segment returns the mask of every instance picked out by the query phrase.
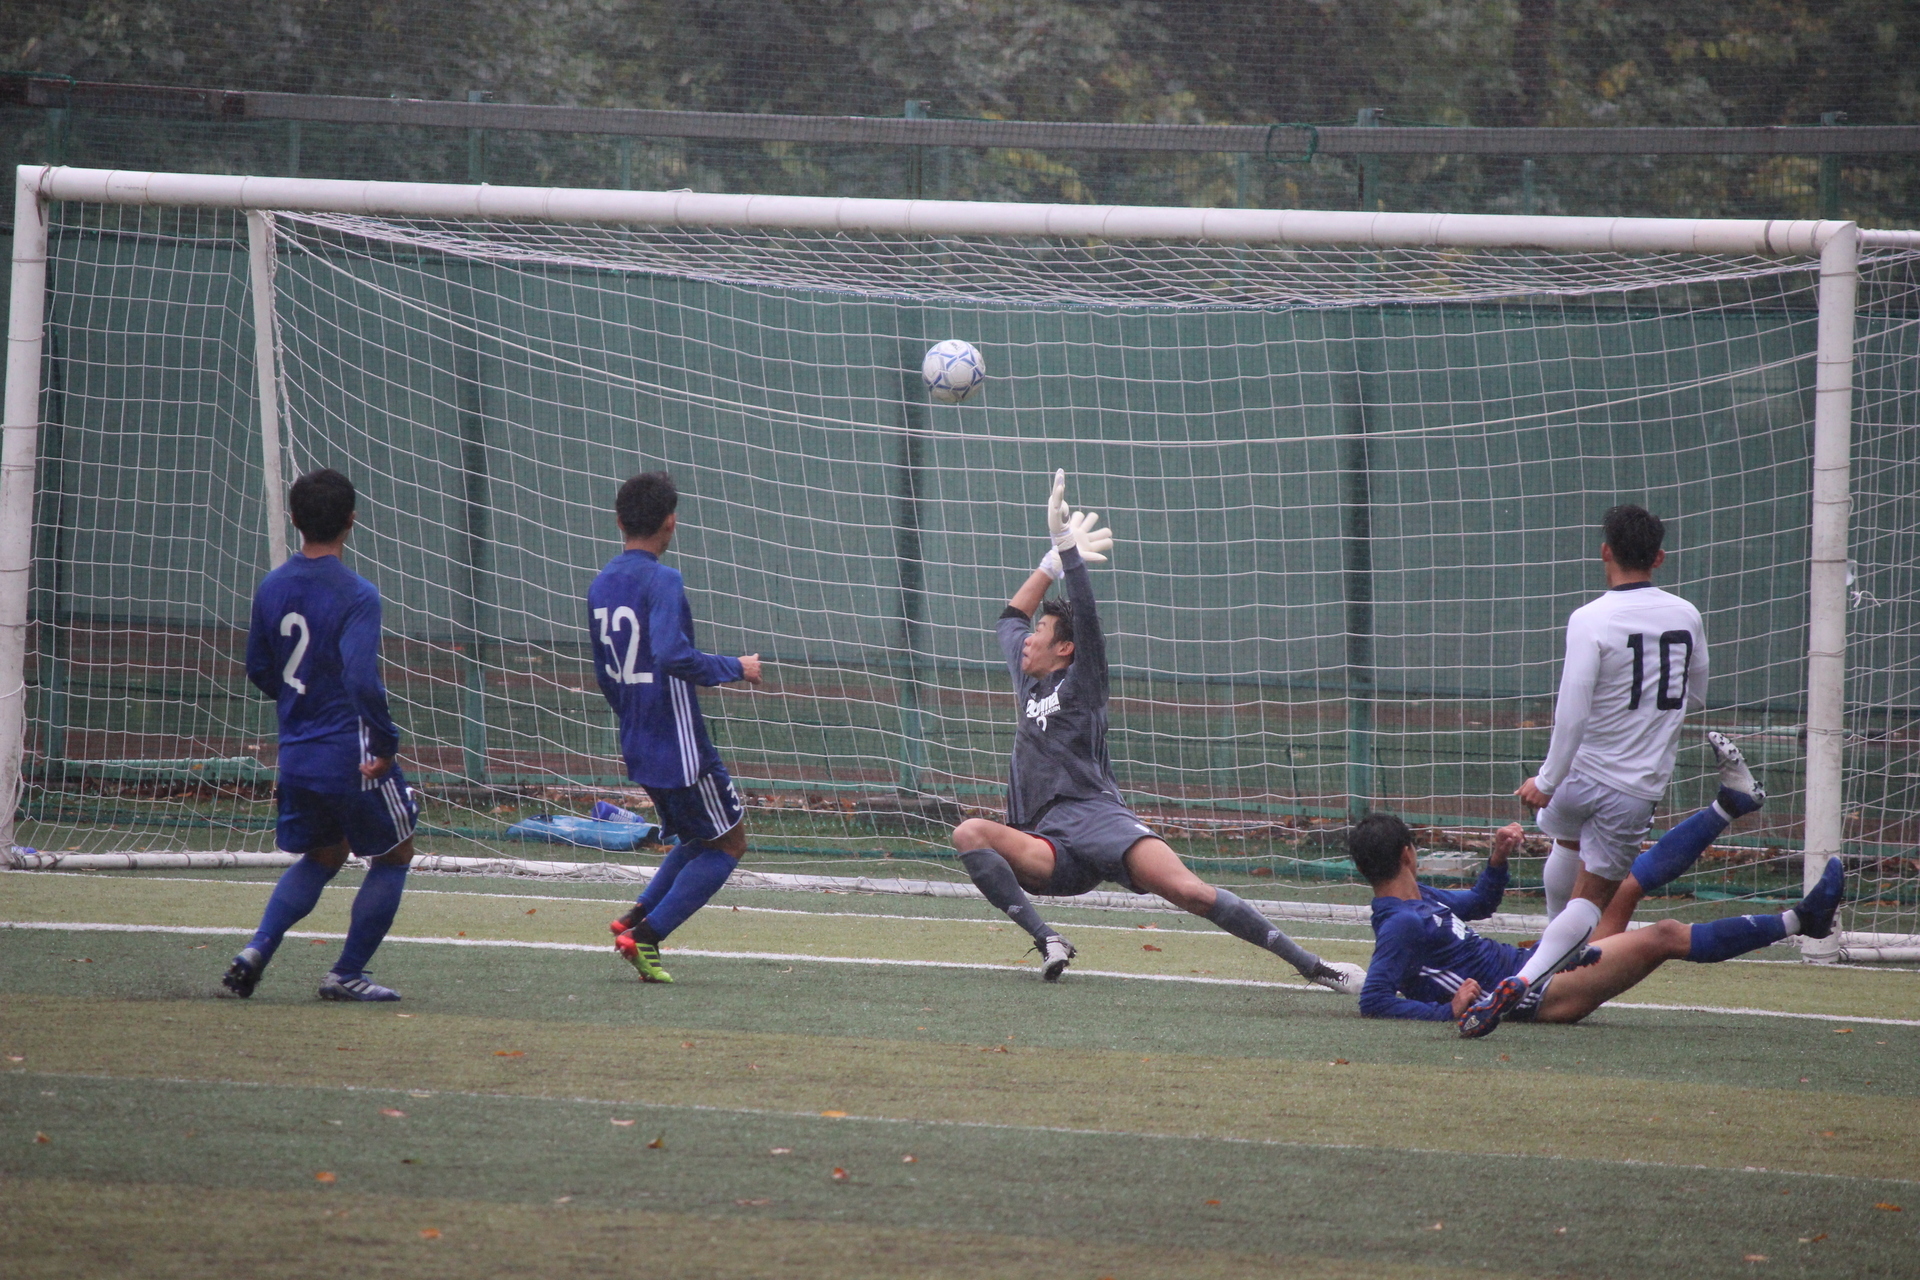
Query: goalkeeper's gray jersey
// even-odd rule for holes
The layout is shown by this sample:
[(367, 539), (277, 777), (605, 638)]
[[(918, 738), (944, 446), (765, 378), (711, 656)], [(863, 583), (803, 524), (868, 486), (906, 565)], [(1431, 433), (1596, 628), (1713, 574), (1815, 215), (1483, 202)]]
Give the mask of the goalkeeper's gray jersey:
[(1025, 673), (1021, 664), (1022, 646), (1032, 627), (1029, 617), (1010, 607), (998, 622), (997, 633), (1015, 685), (1019, 711), (1008, 785), (1007, 824), (1017, 827), (1032, 826), (1054, 801), (1105, 796), (1124, 804), (1111, 771), (1106, 742), (1108, 690), (1108, 670), (1103, 636), (1087, 568), (1075, 548), (1061, 553), (1068, 598), (1073, 607), (1075, 653), (1069, 668), (1037, 680)]

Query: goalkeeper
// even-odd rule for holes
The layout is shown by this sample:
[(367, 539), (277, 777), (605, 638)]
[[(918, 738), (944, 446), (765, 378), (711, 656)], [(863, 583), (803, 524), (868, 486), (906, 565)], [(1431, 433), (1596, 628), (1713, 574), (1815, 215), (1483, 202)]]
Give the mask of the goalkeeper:
[[(1109, 681), (1105, 642), (1086, 563), (1104, 561), (1113, 543), (1112, 530), (1096, 528), (1097, 514), (1068, 512), (1064, 470), (1055, 474), (1046, 514), (1054, 545), (1010, 602), (997, 624), (998, 637), (1014, 682), (1019, 713), (1011, 762), (1005, 823), (971, 817), (954, 828), (952, 840), (966, 870), (983, 895), (1033, 937), (1046, 982), (1057, 981), (1077, 953), (1071, 943), (1043, 920), (1028, 893), (1074, 897), (1110, 880), (1135, 893), (1153, 893), (1286, 960), (1315, 984), (1357, 995), (1359, 969), (1346, 974), (1301, 948), (1246, 902), (1201, 880), (1125, 805), (1111, 771), (1106, 744)], [(1044, 599), (1052, 582), (1065, 579), (1066, 601)]]

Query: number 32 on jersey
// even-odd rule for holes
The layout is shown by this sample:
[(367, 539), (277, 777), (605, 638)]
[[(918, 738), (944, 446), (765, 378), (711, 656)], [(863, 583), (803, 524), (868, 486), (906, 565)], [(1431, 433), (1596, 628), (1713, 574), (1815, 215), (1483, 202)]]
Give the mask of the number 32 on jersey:
[[(621, 658), (619, 667), (610, 662), (602, 665), (608, 678), (626, 684), (650, 684), (655, 679), (652, 671), (635, 671), (641, 635), (639, 618), (632, 607), (623, 605), (611, 610), (607, 608), (594, 608), (593, 615), (599, 626), (600, 641), (612, 655)], [(614, 634), (624, 628), (628, 631), (623, 658), (614, 638)]]

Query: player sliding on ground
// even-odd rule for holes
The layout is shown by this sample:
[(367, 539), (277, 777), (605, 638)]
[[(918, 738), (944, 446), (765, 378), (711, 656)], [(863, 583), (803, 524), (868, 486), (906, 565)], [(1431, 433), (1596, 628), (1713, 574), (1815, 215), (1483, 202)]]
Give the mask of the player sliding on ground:
[[(1372, 813), (1357, 823), (1348, 840), (1351, 857), (1374, 891), (1371, 920), (1376, 944), (1360, 997), (1361, 1015), (1463, 1023), (1482, 989), (1495, 989), (1527, 964), (1539, 948), (1523, 949), (1481, 937), (1466, 925), (1497, 910), (1508, 880), (1507, 858), (1522, 843), (1522, 828), (1515, 822), (1496, 832), (1489, 862), (1472, 890), (1443, 891), (1418, 883), (1412, 831), (1398, 817)], [(1791, 936), (1828, 937), (1845, 888), (1840, 860), (1830, 860), (1815, 888), (1795, 908), (1778, 914), (1731, 917), (1691, 926), (1671, 918), (1588, 945), (1571, 966), (1529, 985), (1523, 999), (1503, 1013), (1505, 1018), (1555, 1023), (1575, 1023), (1640, 982), (1668, 959), (1707, 963), (1727, 960)], [(1691, 862), (1713, 837), (1683, 822), (1654, 846), (1667, 856)]]
[(617, 493), (615, 514), (626, 546), (596, 577), (588, 592), (589, 625), (596, 677), (618, 719), (621, 750), (631, 780), (647, 789), (663, 830), (676, 840), (632, 910), (612, 923), (616, 949), (645, 982), (672, 982), (660, 959), (659, 944), (714, 895), (725, 882), (747, 847), (743, 808), (726, 769), (708, 736), (694, 687), (761, 680), (759, 655), (736, 658), (704, 653), (695, 647), (692, 615), (680, 572), (660, 562), (676, 532), (678, 491), (665, 471), (632, 476)]
[(398, 993), (371, 981), (364, 968), (392, 925), (408, 872), (417, 806), (395, 760), (399, 740), (378, 668), (382, 605), (377, 587), (345, 567), (339, 556), (355, 520), (356, 489), (343, 474), (325, 468), (303, 476), (290, 488), (289, 513), (303, 537), (303, 549), (265, 577), (253, 601), (246, 665), (249, 679), (277, 704), (279, 735), (276, 842), (282, 850), (301, 855), (276, 884), (254, 937), (232, 961), (222, 983), (237, 996), (249, 998), (288, 929), (309, 914), (351, 851), (368, 861), (366, 876), (352, 903), (349, 930), (340, 955), (318, 990), (320, 998), (349, 1001), (395, 1001)]
[[(1104, 561), (1113, 543), (1112, 530), (1097, 528), (1098, 515), (1068, 511), (1063, 470), (1055, 474), (1046, 513), (1053, 545), (1002, 614), (996, 631), (1015, 686), (1019, 715), (1011, 761), (1005, 824), (973, 817), (957, 825), (951, 838), (966, 870), (983, 895), (1033, 937), (1046, 982), (1057, 981), (1076, 954), (1072, 945), (1042, 918), (1027, 893), (1074, 897), (1110, 880), (1136, 893), (1153, 893), (1286, 960), (1312, 983), (1357, 994), (1358, 966), (1333, 967), (1300, 947), (1238, 896), (1201, 881), (1125, 804), (1111, 772), (1106, 743), (1109, 680), (1104, 638), (1086, 563)], [(1045, 600), (1049, 586), (1064, 578), (1067, 600)]]
[[(1524, 966), (1481, 996), (1460, 1021), (1463, 1036), (1483, 1035), (1527, 998), (1531, 987), (1582, 955), (1615, 894), (1633, 870), (1655, 806), (1667, 788), (1686, 711), (1704, 705), (1708, 668), (1704, 626), (1694, 605), (1653, 585), (1652, 574), (1665, 560), (1663, 523), (1640, 505), (1622, 504), (1605, 512), (1600, 556), (1609, 590), (1571, 615), (1566, 634), (1566, 655), (1546, 762), (1516, 793), (1538, 811), (1537, 824), (1555, 842), (1543, 873), (1550, 922)], [(1765, 796), (1749, 783), (1747, 791), (1723, 786), (1719, 800), (1726, 822), (1758, 809)], [(1679, 873), (1656, 859), (1638, 883), (1644, 892)], [(1741, 763), (1730, 743), (1717, 735), (1711, 739), (1723, 765)], [(1618, 916), (1600, 936), (1625, 927)]]

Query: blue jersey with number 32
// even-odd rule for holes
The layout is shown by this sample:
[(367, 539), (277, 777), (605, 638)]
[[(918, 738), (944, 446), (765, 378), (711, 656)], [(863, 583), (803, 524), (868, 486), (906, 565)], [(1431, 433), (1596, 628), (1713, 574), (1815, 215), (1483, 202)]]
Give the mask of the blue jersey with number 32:
[(618, 716), (621, 750), (632, 782), (659, 789), (692, 786), (720, 758), (709, 740), (694, 689), (743, 679), (742, 664), (735, 658), (705, 653), (695, 648), (693, 621), (681, 574), (647, 551), (629, 550), (609, 561), (588, 591), (589, 624), (596, 675), (605, 697)]
[(379, 671), (381, 604), (377, 587), (345, 567), (337, 556), (312, 558), (297, 554), (265, 577), (254, 597), (247, 651), (248, 679), (277, 702), (281, 783), (321, 792), (346, 792), (362, 790), (361, 762), (395, 755), (399, 741)]

